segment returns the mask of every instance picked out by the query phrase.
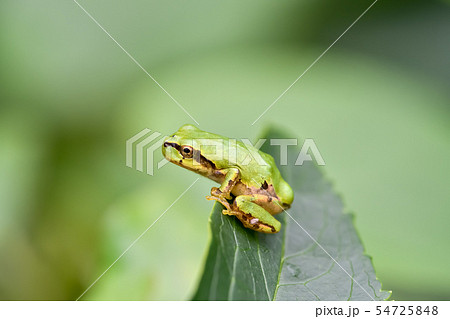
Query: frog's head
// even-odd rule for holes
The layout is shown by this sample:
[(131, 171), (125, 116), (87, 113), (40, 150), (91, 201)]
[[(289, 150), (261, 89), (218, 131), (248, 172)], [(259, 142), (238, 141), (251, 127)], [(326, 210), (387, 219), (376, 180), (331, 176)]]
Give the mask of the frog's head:
[(194, 145), (194, 139), (202, 138), (206, 132), (199, 129), (192, 125), (187, 124), (183, 126), (175, 133), (165, 139), (162, 148), (162, 153), (168, 161), (183, 167), (197, 172), (204, 175), (210, 174), (211, 170), (215, 169), (214, 164), (206, 159)]

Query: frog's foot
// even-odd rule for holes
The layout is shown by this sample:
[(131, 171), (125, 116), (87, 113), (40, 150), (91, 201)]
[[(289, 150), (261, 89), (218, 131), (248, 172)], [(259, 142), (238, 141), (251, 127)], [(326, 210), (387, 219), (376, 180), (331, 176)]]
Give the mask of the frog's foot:
[(209, 200), (215, 200), (219, 202), (229, 211), (231, 211), (231, 207), (229, 203), (225, 198), (226, 197), (212, 196), (206, 196), (206, 199)]
[(215, 197), (224, 198), (230, 200), (232, 198), (230, 194), (231, 193), (222, 192), (219, 188), (215, 187), (212, 187), (211, 190), (211, 195)]
[(251, 229), (255, 231), (266, 233), (274, 233), (279, 232), (274, 227), (270, 225), (265, 223), (258, 218), (255, 217), (250, 214), (247, 214), (237, 209), (235, 209), (231, 211), (229, 210), (224, 210), (221, 212), (225, 215), (235, 216), (240, 220), (244, 227)]
[(239, 195), (235, 200), (233, 205), (236, 209), (235, 210), (242, 213), (236, 215), (238, 219), (242, 222), (245, 227), (261, 232), (268, 233), (277, 233), (281, 227), (281, 223), (273, 217), (270, 213), (257, 203), (264, 205), (267, 201), (261, 198), (256, 195)]

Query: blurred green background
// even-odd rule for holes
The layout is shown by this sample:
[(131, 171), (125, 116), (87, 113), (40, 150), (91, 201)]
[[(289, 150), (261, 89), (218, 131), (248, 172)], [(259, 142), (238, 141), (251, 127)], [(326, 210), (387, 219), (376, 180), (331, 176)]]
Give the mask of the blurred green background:
[[(393, 290), (392, 299), (450, 299), (449, 249), (450, 111), (449, 95), (450, 73), (450, 14), (448, 1), (379, 1), (309, 72), (252, 127), (251, 123), (370, 5), (371, 1), (330, 0), (234, 1), (90, 1), (79, 1), (142, 65), (200, 122), (200, 128), (233, 137), (256, 139), (267, 124), (283, 126), (296, 137), (313, 138), (326, 162), (325, 172), (346, 202), (347, 210), (356, 213), (355, 224), (385, 290)], [(145, 127), (168, 135), (190, 120), (73, 1), (1, 1), (0, 8), (0, 300), (76, 299), (197, 177), (171, 164), (150, 176), (125, 166), (125, 141)], [(213, 183), (203, 178), (82, 298), (88, 300), (189, 300), (199, 278), (208, 241), (208, 216), (213, 203), (204, 199)]]

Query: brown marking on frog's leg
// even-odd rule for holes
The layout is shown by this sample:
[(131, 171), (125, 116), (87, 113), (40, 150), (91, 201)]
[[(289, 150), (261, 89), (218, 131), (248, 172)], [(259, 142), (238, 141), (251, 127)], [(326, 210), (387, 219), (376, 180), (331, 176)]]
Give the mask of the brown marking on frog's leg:
[[(273, 217), (271, 215), (281, 212), (283, 209), (272, 200), (269, 207), (267, 196), (258, 194), (253, 195), (241, 195), (235, 198), (231, 210), (224, 210), (223, 214), (235, 216), (240, 220), (244, 227), (260, 232), (267, 233), (277, 233), (280, 229), (280, 223)], [(268, 209), (274, 210), (269, 212)]]
[(225, 215), (235, 216), (240, 220), (244, 227), (251, 229), (255, 231), (266, 233), (275, 233), (277, 232), (275, 228), (273, 226), (265, 224), (260, 221), (249, 214), (244, 213), (233, 205), (233, 210), (224, 210), (221, 212)]
[(277, 231), (273, 226), (266, 224), (265, 224), (256, 218), (254, 218), (250, 215), (244, 214), (235, 216), (242, 222), (242, 223), (244, 227), (260, 232), (267, 233), (276, 233)]
[(219, 188), (215, 187), (214, 186), (211, 190), (211, 195), (217, 197), (228, 199), (231, 199), (231, 195), (230, 195), (233, 189), (239, 180), (240, 178), (240, 170), (236, 168), (231, 168), (226, 170), (222, 170), (225, 175), (220, 187)]
[(231, 169), (218, 170), (214, 171), (214, 180), (221, 182), (221, 187), (211, 187), (211, 196), (205, 197), (209, 200), (215, 200), (219, 202), (224, 206), (225, 206), (228, 211), (232, 210), (230, 205), (226, 199), (231, 199), (231, 192), (233, 188), (239, 180), (240, 176), (240, 171), (236, 168), (229, 168)]

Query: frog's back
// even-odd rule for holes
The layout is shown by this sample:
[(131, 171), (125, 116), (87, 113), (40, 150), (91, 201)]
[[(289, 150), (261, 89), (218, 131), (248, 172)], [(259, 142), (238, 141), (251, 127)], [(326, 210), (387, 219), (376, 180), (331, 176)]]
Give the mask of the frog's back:
[(289, 185), (283, 178), (272, 156), (255, 148), (252, 149), (259, 154), (260, 158), (256, 159), (252, 157), (252, 162), (244, 168), (240, 167), (241, 171), (241, 179), (246, 183), (253, 186), (253, 187), (261, 189), (261, 193), (263, 193), (267, 190), (273, 190), (275, 195), (281, 199), (283, 203), (291, 204), (293, 200), (293, 193), (292, 189)]

